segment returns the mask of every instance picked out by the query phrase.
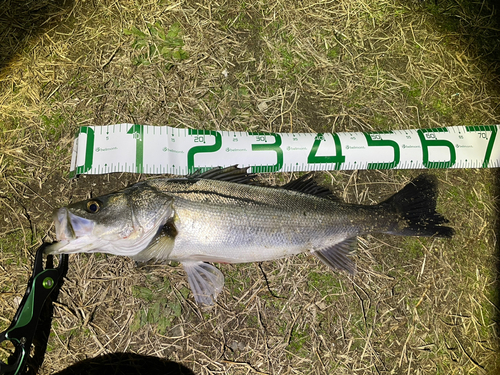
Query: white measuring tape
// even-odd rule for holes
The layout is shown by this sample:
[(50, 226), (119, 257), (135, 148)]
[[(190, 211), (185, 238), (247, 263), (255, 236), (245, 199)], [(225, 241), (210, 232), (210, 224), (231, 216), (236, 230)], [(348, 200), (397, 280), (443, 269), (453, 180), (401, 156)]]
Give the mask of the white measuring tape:
[(500, 125), (480, 126), (459, 126), (430, 129), (400, 130), (379, 132), (325, 133), (270, 133), (182, 129), (170, 127), (126, 124), (81, 127), (75, 140), (70, 175), (124, 172), (185, 175), (199, 169), (231, 165), (250, 166), (253, 172), (377, 169), (487, 168), (500, 167), (500, 142), (495, 141)]

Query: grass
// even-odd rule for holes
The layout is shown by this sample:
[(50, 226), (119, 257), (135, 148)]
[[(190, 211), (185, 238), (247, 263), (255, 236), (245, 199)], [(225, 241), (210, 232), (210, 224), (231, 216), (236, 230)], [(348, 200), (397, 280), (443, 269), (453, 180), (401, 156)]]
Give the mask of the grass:
[[(167, 329), (171, 328), (177, 318), (181, 316), (182, 312), (181, 303), (174, 301), (170, 301), (165, 297), (171, 290), (169, 279), (164, 279), (163, 283), (156, 279), (146, 278), (146, 286), (135, 285), (132, 289), (132, 293), (135, 298), (142, 301), (146, 306), (138, 310), (134, 315), (130, 328), (131, 332), (135, 333), (140, 329), (147, 325), (151, 325), (154, 331), (161, 335), (165, 335)], [(183, 296), (179, 291), (178, 296)]]
[[(131, 46), (132, 49), (137, 50), (142, 53), (132, 59), (133, 64), (138, 66), (142, 65), (147, 66), (153, 64), (161, 64), (160, 59), (175, 61), (180, 61), (186, 59), (189, 55), (183, 50), (184, 42), (181, 36), (181, 28), (179, 24), (175, 23), (166, 31), (158, 21), (153, 24), (147, 24), (147, 32), (144, 32), (134, 26), (129, 29), (124, 29), (124, 34), (133, 36), (134, 40)], [(166, 63), (165, 69), (169, 69), (173, 66), (172, 63)]]
[[(46, 236), (53, 239), (52, 210), (76, 200), (107, 193), (144, 177), (131, 175), (84, 176), (72, 181), (67, 180), (73, 137), (79, 126), (125, 122), (207, 129), (288, 132), (367, 131), (500, 123), (498, 9), (487, 2), (453, 1), (400, 2), (395, 0), (250, 2), (231, 0), (219, 2), (144, 2), (125, 0), (118, 2), (43, 2), (20, 4), (8, 0), (0, 17), (3, 47), (0, 53), (0, 203), (0, 329), (5, 328), (16, 309), (15, 298), (23, 295), (35, 249)], [(137, 268), (129, 258), (78, 254), (70, 257), (70, 270), (56, 307), (48, 353), (40, 374), (53, 374), (82, 359), (123, 350), (181, 362), (197, 373), (280, 373), (290, 368), (297, 373), (327, 374), (454, 373), (495, 374), (500, 368), (498, 360), (499, 343), (498, 246), (498, 178), (492, 170), (433, 170), (440, 182), (438, 207), (457, 230), (452, 240), (401, 238), (379, 235), (363, 237), (355, 259), (359, 270), (355, 277), (331, 272), (315, 259), (304, 255), (261, 264), (219, 265), (227, 280), (217, 308), (202, 312), (195, 305), (180, 265), (155, 265)], [(419, 171), (381, 171), (326, 172), (317, 178), (347, 202), (373, 204), (393, 194)], [(272, 173), (261, 177), (271, 184), (285, 184), (292, 176)], [(5, 358), (8, 349), (0, 350), (0, 360)]]

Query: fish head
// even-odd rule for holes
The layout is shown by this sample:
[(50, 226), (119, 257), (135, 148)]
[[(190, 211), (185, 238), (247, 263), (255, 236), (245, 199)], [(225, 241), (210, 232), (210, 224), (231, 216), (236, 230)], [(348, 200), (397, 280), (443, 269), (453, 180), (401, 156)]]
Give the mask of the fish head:
[(173, 214), (172, 204), (173, 198), (159, 192), (155, 189), (145, 184), (137, 184), (118, 192), (74, 203), (56, 210), (53, 215), (57, 242), (47, 248), (46, 252), (51, 254), (100, 252), (118, 255), (133, 256), (145, 249), (157, 232)]

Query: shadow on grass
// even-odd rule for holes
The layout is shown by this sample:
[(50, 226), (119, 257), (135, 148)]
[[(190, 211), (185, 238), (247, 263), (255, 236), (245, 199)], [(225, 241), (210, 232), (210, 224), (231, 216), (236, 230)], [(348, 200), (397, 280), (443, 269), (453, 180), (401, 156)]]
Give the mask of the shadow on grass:
[[(445, 34), (456, 35), (464, 43), (464, 52), (472, 48), (474, 53), (482, 59), (489, 71), (483, 75), (490, 78), (491, 85), (495, 86), (492, 92), (496, 91), (500, 94), (500, 0), (487, 0), (478, 2), (474, 0), (439, 0), (435, 1), (427, 1), (421, 7), (434, 16), (434, 25)], [(496, 314), (494, 318), (495, 322), (497, 340), (500, 340), (500, 170), (496, 169), (495, 174), (495, 183), (496, 187), (494, 200), (497, 216), (495, 224), (496, 246), (496, 290), (494, 303)], [(495, 110), (500, 113), (500, 105)], [(500, 341), (497, 341), (497, 347), (500, 346)], [(479, 125), (493, 125), (491, 124), (475, 124)]]
[(99, 375), (108, 373), (111, 374), (134, 375), (194, 375), (193, 371), (178, 363), (151, 356), (147, 356), (130, 353), (114, 353), (85, 360), (77, 363), (53, 375)]
[(470, 53), (480, 57), (484, 62), (488, 64), (489, 72), (483, 72), (486, 74), (500, 76), (500, 45), (498, 37), (500, 34), (499, 30), (500, 24), (500, 0), (486, 0), (478, 2), (474, 0), (437, 0), (436, 2), (432, 1), (426, 1), (422, 8), (433, 16), (434, 26), (445, 35), (447, 34), (453, 38), (458, 38), (459, 43), (463, 45), (463, 51), (465, 54)]
[[(496, 297), (493, 302), (497, 308), (495, 308), (496, 314), (494, 318), (496, 331), (497, 343), (497, 347), (500, 347), (500, 169), (495, 169), (495, 196), (493, 197), (497, 215), (495, 224), (496, 248), (496, 291), (493, 295)], [(494, 71), (497, 75), (497, 80), (499, 79), (500, 73), (500, 0), (486, 0), (486, 4), (489, 4), (489, 8), (493, 10), (495, 13), (494, 19), (496, 20), (492, 28), (492, 35), (494, 35), (497, 43), (491, 54), (484, 58), (495, 67)], [(498, 359), (495, 368), (496, 373), (500, 373), (500, 362)], [(500, 110), (497, 106), (497, 111), (500, 111)], [(481, 42), (479, 39), (477, 43)]]
[(70, 12), (74, 4), (74, 0), (7, 0), (1, 2), (0, 15), (0, 74), (2, 74), (9, 65), (22, 50), (30, 39), (34, 38), (55, 26), (61, 21), (62, 17)]
[[(497, 216), (495, 225), (496, 245), (496, 267), (497, 271), (496, 280), (496, 293), (493, 295), (497, 296), (493, 302), (496, 307), (495, 323), (497, 339), (498, 337), (500, 341), (500, 168), (495, 171), (495, 187), (496, 185), (495, 194), (495, 205)], [(498, 366), (500, 371), (500, 360)], [(500, 342), (498, 343), (500, 347)]]

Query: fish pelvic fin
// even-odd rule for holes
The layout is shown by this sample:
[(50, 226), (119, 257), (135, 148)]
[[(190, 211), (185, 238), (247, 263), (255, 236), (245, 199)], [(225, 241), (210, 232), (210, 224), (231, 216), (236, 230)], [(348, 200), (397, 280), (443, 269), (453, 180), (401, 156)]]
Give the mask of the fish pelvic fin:
[(354, 252), (357, 248), (357, 237), (353, 237), (345, 240), (333, 246), (313, 252), (315, 256), (328, 266), (334, 270), (344, 270), (354, 275), (356, 271), (356, 267), (354, 263), (349, 257), (350, 254)]
[(224, 276), (217, 268), (210, 264), (199, 261), (183, 261), (181, 263), (187, 275), (189, 284), (194, 296), (196, 302), (200, 305), (206, 305), (210, 306), (215, 304), (216, 299), (218, 295), (222, 290), (224, 285)]
[(385, 201), (378, 205), (398, 214), (399, 220), (391, 229), (385, 232), (393, 235), (412, 236), (421, 236), (452, 237), (454, 230), (450, 227), (441, 224), (449, 223), (447, 219), (436, 211), (437, 187), (437, 178), (432, 175), (427, 175), (423, 174), (414, 179), (401, 190)]

